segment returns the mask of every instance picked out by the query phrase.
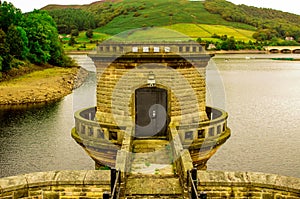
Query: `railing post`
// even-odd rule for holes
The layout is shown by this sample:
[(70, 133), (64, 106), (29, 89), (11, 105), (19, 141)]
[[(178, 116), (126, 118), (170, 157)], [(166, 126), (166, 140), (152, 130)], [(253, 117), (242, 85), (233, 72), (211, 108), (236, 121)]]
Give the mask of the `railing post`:
[(116, 179), (116, 172), (117, 174), (116, 169), (112, 168), (111, 168), (111, 194), (112, 194), (114, 187)]
[(122, 175), (120, 168), (118, 171), (119, 175), (118, 176), (118, 180), (119, 188), (121, 186), (121, 182), (122, 178), (120, 177), (122, 177), (121, 173)]
[(201, 192), (199, 196), (200, 199), (207, 199), (207, 193), (203, 192)]
[(191, 176), (193, 181), (194, 187), (195, 189), (192, 188), (192, 199), (197, 199), (197, 183), (198, 185), (197, 178), (197, 169), (195, 168), (194, 167), (191, 171)]
[(110, 194), (108, 192), (104, 192), (103, 195), (103, 199), (110, 199)]
[(187, 180), (186, 178), (187, 182), (187, 187), (189, 187), (189, 185), (190, 181), (189, 183), (190, 179), (189, 180), (190, 176), (190, 170), (187, 170)]

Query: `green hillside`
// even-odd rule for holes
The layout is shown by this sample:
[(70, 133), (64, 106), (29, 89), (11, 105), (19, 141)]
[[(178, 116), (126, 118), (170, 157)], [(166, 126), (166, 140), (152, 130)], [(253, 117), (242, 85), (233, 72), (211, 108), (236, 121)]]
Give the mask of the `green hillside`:
[[(148, 34), (155, 35), (156, 39), (172, 39), (187, 39), (186, 36), (195, 40), (203, 42), (207, 44), (212, 43), (216, 45), (218, 49), (260, 49), (264, 46), (269, 45), (300, 45), (300, 26), (297, 22), (300, 20), (300, 16), (275, 10), (258, 8), (242, 5), (236, 5), (225, 0), (209, 0), (201, 1), (179, 0), (105, 0), (86, 5), (49, 5), (42, 9), (48, 11), (56, 22), (59, 33), (64, 36), (63, 41), (65, 49), (92, 49), (97, 42), (102, 41), (112, 36), (128, 31), (126, 34), (135, 29), (141, 29), (138, 31), (134, 31), (134, 35), (125, 38), (130, 40), (136, 38), (145, 38)], [(177, 34), (171, 34), (161, 29), (150, 30), (149, 27), (156, 27), (169, 29), (181, 33), (182, 37)], [(93, 32), (93, 36), (89, 38), (85, 34), (88, 30)], [(293, 37), (294, 41), (285, 41), (285, 37)]]
[(138, 8), (138, 10), (126, 13), (125, 15), (123, 14), (116, 17), (107, 24), (97, 29), (100, 32), (113, 35), (122, 32), (126, 30), (145, 27), (156, 27), (167, 26), (184, 23), (199, 24), (222, 25), (251, 30), (255, 30), (255, 28), (251, 26), (240, 23), (233, 23), (222, 19), (220, 15), (214, 14), (209, 13), (204, 7), (202, 2), (198, 1), (178, 0), (156, 0), (150, 1), (146, 0), (138, 1), (129, 0), (125, 0), (121, 2), (114, 5), (117, 7), (124, 7), (128, 6)]
[[(229, 26), (233, 28), (250, 30), (255, 31), (254, 27), (246, 24), (229, 22), (223, 19), (220, 15), (209, 13), (204, 7), (203, 2), (199, 1), (177, 0), (141, 0), (137, 1), (133, 0), (122, 0), (124, 1), (104, 2), (96, 2), (89, 5), (81, 6), (81, 9), (95, 14), (95, 20), (99, 27), (94, 31), (97, 32), (113, 35), (120, 33), (127, 30), (145, 27), (170, 27), (175, 30), (176, 30), (178, 26), (174, 29), (173, 26), (177, 24), (190, 24), (190, 26), (194, 26), (194, 24), (199, 24), (218, 25)], [(66, 12), (67, 7), (68, 8), (80, 9), (78, 6), (66, 6), (50, 5), (44, 8), (44, 9), (49, 11), (56, 21), (59, 21), (58, 26), (61, 24), (62, 17), (54, 17), (58, 14), (56, 12), (61, 9), (62, 12)], [(197, 37), (202, 36), (198, 32), (195, 36)], [(179, 31), (187, 35), (194, 36), (181, 31)], [(220, 34), (227, 33), (221, 30)], [(243, 35), (238, 37), (243, 38)], [(195, 28), (201, 30), (201, 28)], [(209, 35), (205, 36), (209, 38)], [(183, 31), (184, 27), (181, 28)]]

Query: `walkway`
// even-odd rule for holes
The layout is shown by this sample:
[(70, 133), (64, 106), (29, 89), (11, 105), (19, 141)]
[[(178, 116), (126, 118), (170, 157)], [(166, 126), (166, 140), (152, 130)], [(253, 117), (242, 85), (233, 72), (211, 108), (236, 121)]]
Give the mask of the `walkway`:
[(131, 172), (127, 179), (125, 195), (126, 199), (141, 198), (145, 199), (148, 198), (183, 198), (182, 195), (183, 192), (178, 176), (175, 175), (172, 157), (172, 153), (169, 145), (169, 141), (165, 140), (146, 140), (135, 140), (133, 143), (133, 159), (131, 168)]

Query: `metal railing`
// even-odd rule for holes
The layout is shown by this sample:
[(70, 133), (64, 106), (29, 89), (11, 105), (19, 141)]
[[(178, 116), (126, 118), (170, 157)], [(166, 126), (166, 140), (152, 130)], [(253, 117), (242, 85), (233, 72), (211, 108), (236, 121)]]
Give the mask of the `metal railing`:
[(202, 193), (198, 194), (197, 185), (198, 187), (197, 169), (195, 168), (191, 169), (193, 170), (188, 170), (187, 173), (187, 186), (189, 194), (189, 198), (192, 199), (207, 199), (207, 194), (204, 192), (200, 192)]
[(187, 187), (190, 194), (190, 199), (198, 199), (197, 187), (198, 183), (197, 174), (197, 169), (195, 168), (191, 169), (193, 170), (188, 170), (187, 173)]
[(121, 172), (120, 170), (112, 169), (111, 170), (111, 199), (118, 199), (120, 194), (121, 186)]
[(103, 193), (103, 199), (119, 199), (121, 190), (121, 171), (112, 168), (111, 171), (111, 193), (106, 193), (108, 192)]

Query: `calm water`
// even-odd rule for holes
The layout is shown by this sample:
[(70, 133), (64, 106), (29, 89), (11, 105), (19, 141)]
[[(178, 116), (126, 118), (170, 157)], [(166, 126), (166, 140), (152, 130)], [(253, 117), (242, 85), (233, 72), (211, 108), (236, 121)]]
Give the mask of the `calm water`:
[[(224, 88), (225, 92), (225, 103), (221, 102), (216, 102), (212, 104), (225, 105), (226, 110), (229, 114), (228, 124), (232, 131), (232, 136), (226, 143), (209, 162), (208, 169), (214, 170), (255, 171), (300, 177), (300, 80), (300, 62), (280, 61), (275, 61), (267, 59), (259, 59), (267, 55), (233, 55), (227, 61), (225, 56), (216, 56), (213, 61), (219, 70), (219, 73), (223, 80), (223, 86), (217, 85), (212, 81), (208, 82), (208, 87), (217, 88), (218, 93), (222, 93), (220, 89)], [(211, 66), (208, 70), (208, 76), (211, 72)], [(277, 56), (284, 56), (282, 55), (272, 55), (272, 57)], [(212, 80), (215, 78), (207, 77)], [(300, 58), (298, 55), (294, 57)], [(288, 57), (291, 55), (284, 55)]]
[[(218, 55), (211, 62), (207, 71), (208, 105), (225, 108), (229, 114), (228, 124), (232, 131), (232, 136), (208, 163), (208, 169), (213, 170), (248, 171), (255, 171), (300, 177), (300, 81), (300, 62), (280, 61), (275, 61), (268, 59), (263, 59), (266, 55)], [(79, 88), (59, 102), (42, 106), (17, 108), (2, 108), (0, 112), (0, 177), (15, 175), (32, 172), (68, 169), (94, 169), (94, 163), (76, 143), (70, 136), (70, 132), (74, 124), (73, 114), (75, 110), (95, 105), (95, 73), (91, 72), (89, 77), (83, 86)], [(86, 59), (82, 58), (80, 63), (91, 69), (91, 64), (85, 64)]]

